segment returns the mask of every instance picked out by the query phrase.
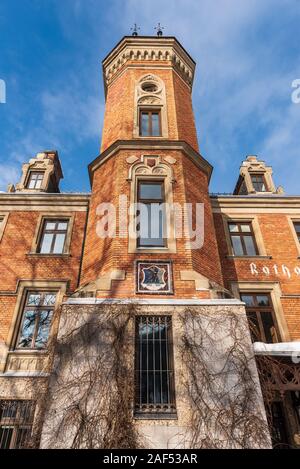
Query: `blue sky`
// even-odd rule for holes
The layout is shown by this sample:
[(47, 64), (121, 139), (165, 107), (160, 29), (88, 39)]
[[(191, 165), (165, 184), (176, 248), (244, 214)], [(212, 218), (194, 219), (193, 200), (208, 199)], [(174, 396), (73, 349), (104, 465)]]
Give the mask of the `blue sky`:
[(65, 191), (86, 191), (90, 189), (86, 165), (99, 154), (104, 104), (101, 61), (123, 35), (129, 34), (133, 22), (139, 23), (141, 34), (152, 35), (158, 21), (165, 25), (165, 35), (175, 35), (197, 62), (196, 76), (193, 93), (193, 100), (201, 154), (213, 164), (214, 172), (210, 189), (215, 192), (229, 192), (233, 190), (238, 174), (239, 165), (247, 154), (257, 154), (274, 168), (275, 183), (283, 186), (288, 194), (300, 194), (300, 104), (291, 103), (292, 81), (300, 77), (300, 0), (295, 0), (111, 0), (0, 0), (0, 79), (5, 80), (7, 89), (7, 104), (0, 104), (0, 190), (6, 190), (7, 183), (19, 181), (21, 165), (36, 153), (45, 149), (58, 149), (65, 176), (61, 189)]

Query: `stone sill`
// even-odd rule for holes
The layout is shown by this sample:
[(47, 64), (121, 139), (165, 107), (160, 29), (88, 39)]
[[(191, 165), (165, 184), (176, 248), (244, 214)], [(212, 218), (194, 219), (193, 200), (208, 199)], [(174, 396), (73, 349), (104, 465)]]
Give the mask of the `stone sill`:
[(40, 378), (49, 377), (50, 375), (50, 373), (49, 372), (29, 371), (28, 372), (24, 371), (10, 371), (8, 372), (0, 373), (0, 377), (3, 378)]
[(26, 256), (32, 257), (45, 258), (67, 258), (72, 257), (70, 253), (58, 254), (45, 254), (33, 252), (29, 252), (31, 253), (27, 253)]
[(248, 255), (242, 256), (230, 255), (226, 255), (225, 258), (230, 259), (235, 259), (239, 260), (248, 259), (255, 259), (259, 260), (268, 259), (272, 259), (272, 256), (263, 255), (251, 256), (246, 256)]
[(10, 355), (28, 355), (37, 356), (44, 355), (48, 355), (48, 351), (46, 350), (27, 349), (23, 350), (24, 349), (17, 349), (15, 350), (9, 350), (7, 353)]
[(165, 136), (141, 136), (137, 135), (135, 138), (139, 140), (165, 140), (169, 138)]
[(139, 413), (133, 413), (135, 414), (133, 416), (135, 420), (178, 420), (178, 418), (177, 413), (146, 413), (148, 412), (142, 413), (143, 412)]

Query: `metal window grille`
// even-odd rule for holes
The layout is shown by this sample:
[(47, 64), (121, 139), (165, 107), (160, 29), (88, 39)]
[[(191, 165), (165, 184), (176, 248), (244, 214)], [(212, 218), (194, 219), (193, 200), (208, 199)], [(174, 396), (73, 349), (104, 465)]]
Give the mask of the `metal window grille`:
[(135, 414), (147, 414), (154, 418), (163, 415), (176, 413), (175, 399), (174, 378), (173, 352), (172, 331), (172, 324), (170, 316), (139, 316), (136, 320), (136, 350), (135, 377), (136, 381), (135, 398)]
[(32, 429), (35, 407), (35, 402), (30, 400), (0, 400), (0, 449), (20, 449), (32, 447)]

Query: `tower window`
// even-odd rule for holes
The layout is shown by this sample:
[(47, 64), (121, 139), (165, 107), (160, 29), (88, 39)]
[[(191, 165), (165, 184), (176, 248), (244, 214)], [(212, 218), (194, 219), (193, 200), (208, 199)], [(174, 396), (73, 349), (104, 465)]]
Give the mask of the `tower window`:
[(140, 132), (140, 136), (150, 136), (154, 137), (157, 136), (161, 136), (161, 118), (160, 111), (158, 110), (140, 110), (140, 120), (139, 124)]
[(252, 341), (254, 342), (277, 343), (279, 340), (279, 333), (277, 328), (275, 315), (270, 296), (269, 294), (265, 293), (254, 294), (250, 293), (243, 293), (241, 296), (241, 300), (246, 303), (246, 311), (251, 333)]
[(139, 181), (138, 186), (138, 197), (137, 199), (138, 203), (139, 221), (137, 225), (138, 239), (138, 247), (164, 247), (166, 244), (166, 239), (164, 234), (165, 228), (165, 209), (163, 205), (165, 201), (164, 184), (162, 181)]
[(29, 292), (27, 295), (25, 304), (22, 316), (22, 320), (17, 344), (17, 348), (28, 349), (45, 349), (48, 341), (56, 299), (56, 293), (54, 292), (43, 293), (39, 292)]
[(42, 172), (35, 172), (31, 171), (30, 174), (28, 183), (27, 188), (30, 189), (39, 189), (41, 188), (44, 176), (44, 173)]
[(176, 410), (175, 403), (174, 378), (173, 357), (172, 328), (171, 316), (141, 316), (136, 318), (136, 349), (135, 372), (136, 383), (135, 390), (135, 408), (136, 414), (155, 414), (157, 417), (160, 414), (174, 414)]
[(258, 255), (258, 251), (253, 231), (252, 224), (248, 222), (236, 222), (228, 224), (232, 247), (234, 255), (239, 256), (254, 256)]
[(251, 177), (252, 183), (255, 190), (255, 191), (260, 192), (265, 192), (267, 191), (265, 181), (263, 174), (252, 174)]
[(0, 449), (19, 449), (28, 448), (30, 445), (31, 433), (33, 422), (35, 407), (35, 402), (30, 400), (0, 400)]
[(63, 254), (64, 250), (66, 237), (68, 229), (68, 220), (55, 220), (49, 219), (44, 221), (44, 223), (41, 237), (38, 252), (42, 254)]
[(294, 222), (294, 225), (296, 233), (299, 243), (300, 243), (300, 222)]

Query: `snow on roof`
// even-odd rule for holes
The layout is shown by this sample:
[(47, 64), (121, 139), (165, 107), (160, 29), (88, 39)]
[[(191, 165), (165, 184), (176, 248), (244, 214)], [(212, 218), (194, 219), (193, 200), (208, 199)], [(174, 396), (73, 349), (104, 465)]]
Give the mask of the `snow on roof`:
[(276, 343), (268, 344), (260, 342), (254, 342), (253, 346), (255, 354), (262, 355), (278, 355), (282, 356), (285, 355), (298, 357), (299, 362), (300, 360), (300, 341), (296, 341), (292, 342), (288, 342)]

